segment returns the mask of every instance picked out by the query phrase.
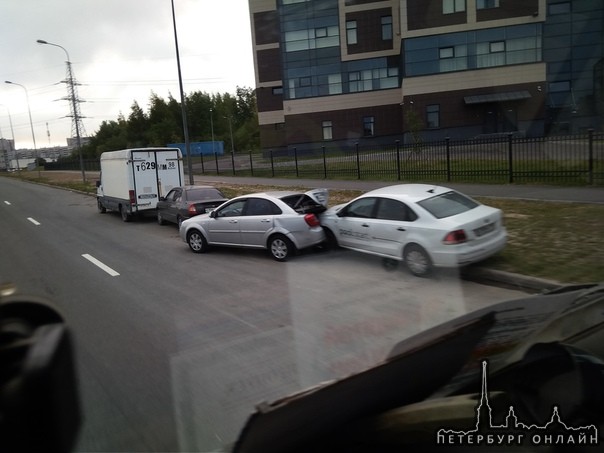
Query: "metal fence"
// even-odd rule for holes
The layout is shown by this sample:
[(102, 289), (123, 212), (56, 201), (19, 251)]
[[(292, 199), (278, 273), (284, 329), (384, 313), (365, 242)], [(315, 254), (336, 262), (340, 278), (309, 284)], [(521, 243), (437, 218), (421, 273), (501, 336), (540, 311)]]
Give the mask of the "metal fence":
[(529, 138), (508, 135), (468, 140), (447, 140), (408, 144), (394, 143), (390, 146), (373, 147), (366, 144), (356, 143), (346, 149), (325, 147), (315, 150), (299, 150), (293, 147), (286, 153), (268, 151), (262, 154), (256, 153), (200, 157), (193, 166), (203, 174), (230, 174), (244, 176), (374, 180), (487, 183), (534, 183), (568, 185), (604, 185), (604, 134), (590, 131), (584, 135)]
[[(291, 148), (286, 151), (267, 151), (263, 153), (233, 154), (194, 157), (192, 165), (196, 174), (323, 179), (345, 179), (426, 182), (490, 183), (499, 184), (510, 183), (572, 185), (604, 185), (604, 134), (591, 131), (582, 135), (529, 138), (515, 136), (511, 134), (468, 140), (449, 140), (403, 144), (395, 142), (390, 146), (372, 146), (366, 143), (353, 143), (348, 148), (324, 146), (315, 150)], [(79, 169), (79, 162), (71, 169)]]

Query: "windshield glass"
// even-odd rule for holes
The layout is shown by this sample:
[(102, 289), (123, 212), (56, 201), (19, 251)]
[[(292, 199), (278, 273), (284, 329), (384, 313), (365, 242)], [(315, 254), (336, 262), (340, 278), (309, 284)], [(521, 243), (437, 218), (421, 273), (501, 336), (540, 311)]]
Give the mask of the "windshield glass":
[(470, 210), (475, 208), (480, 205), (473, 200), (455, 191), (450, 191), (450, 192), (432, 197), (419, 202), (417, 203), (437, 218), (444, 218), (456, 215)]
[(192, 200), (206, 200), (226, 198), (219, 190), (211, 188), (199, 188), (197, 189), (191, 189), (187, 190), (187, 199)]

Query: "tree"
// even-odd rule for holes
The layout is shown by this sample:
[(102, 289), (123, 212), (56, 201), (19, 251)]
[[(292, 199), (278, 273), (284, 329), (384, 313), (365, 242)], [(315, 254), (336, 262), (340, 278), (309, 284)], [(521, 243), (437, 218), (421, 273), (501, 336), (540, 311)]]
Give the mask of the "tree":
[[(87, 159), (98, 158), (102, 152), (137, 147), (157, 146), (162, 147), (172, 143), (184, 143), (181, 108), (179, 102), (169, 94), (167, 101), (152, 92), (149, 98), (147, 112), (134, 100), (127, 120), (121, 112), (116, 121), (104, 121), (97, 132), (91, 136), (88, 144), (82, 147), (83, 156)], [(209, 94), (205, 92), (193, 92), (186, 96), (187, 115), (190, 141), (209, 141), (212, 137), (212, 125), (215, 141), (224, 141), (226, 150), (231, 150), (231, 128), (234, 143), (232, 147), (236, 150), (251, 150), (259, 148), (259, 130), (256, 109), (255, 91), (251, 88), (237, 87), (236, 95), (228, 94)]]
[(131, 107), (131, 112), (128, 118), (127, 125), (127, 131), (128, 147), (142, 147), (146, 142), (145, 134), (148, 128), (148, 120), (143, 110), (135, 100)]

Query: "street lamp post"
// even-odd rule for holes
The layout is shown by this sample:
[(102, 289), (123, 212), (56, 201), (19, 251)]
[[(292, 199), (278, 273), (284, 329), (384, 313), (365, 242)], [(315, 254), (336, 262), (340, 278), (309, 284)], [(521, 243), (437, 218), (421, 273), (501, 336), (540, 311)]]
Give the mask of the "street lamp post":
[(67, 60), (66, 62), (67, 66), (67, 78), (66, 82), (68, 86), (68, 99), (71, 103), (72, 114), (73, 118), (74, 127), (76, 135), (76, 140), (79, 156), (82, 179), (85, 184), (86, 180), (81, 144), (80, 124), (81, 116), (79, 113), (78, 102), (81, 101), (77, 98), (75, 84), (69, 55), (66, 49), (60, 45), (48, 42), (44, 40), (38, 39), (36, 43), (44, 44), (61, 48), (65, 52)]
[(229, 124), (230, 135), (231, 141), (231, 153), (234, 154), (234, 143), (233, 138), (232, 121), (232, 117), (228, 116), (223, 117), (228, 120)]
[(215, 155), (214, 142), (214, 137), (213, 118), (213, 109), (210, 109), (211, 128), (212, 145), (213, 155)]
[(228, 116), (227, 118), (226, 116), (223, 118), (228, 119), (229, 123), (230, 136), (231, 140), (231, 161), (233, 170), (233, 174), (235, 174), (235, 169), (234, 148), (233, 132), (232, 127), (232, 117)]
[(183, 132), (185, 143), (185, 151), (187, 156), (187, 160), (190, 184), (193, 185), (194, 183), (192, 160), (190, 145), (187, 116), (186, 111), (186, 102), (183, 85), (180, 61), (179, 49), (174, 4), (174, 0), (171, 0), (171, 7), (173, 23), (173, 27), (175, 44), (178, 75), (181, 103), (181, 112), (182, 116)]
[(30, 105), (29, 101), (28, 92), (25, 86), (11, 81), (5, 81), (5, 83), (14, 85), (19, 86), (24, 89), (26, 97), (27, 104), (30, 124), (32, 136), (33, 144), (36, 158), (36, 165), (38, 169), (38, 177), (40, 177), (40, 170), (38, 164), (39, 164), (38, 160), (39, 160), (38, 152), (36, 144), (35, 136), (32, 119)]

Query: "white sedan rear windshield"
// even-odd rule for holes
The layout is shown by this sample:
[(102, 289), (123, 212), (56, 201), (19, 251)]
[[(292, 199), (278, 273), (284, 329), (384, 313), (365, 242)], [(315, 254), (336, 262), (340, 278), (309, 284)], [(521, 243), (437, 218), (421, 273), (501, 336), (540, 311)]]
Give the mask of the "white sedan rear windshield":
[(480, 205), (475, 201), (455, 191), (451, 191), (446, 193), (429, 198), (418, 202), (418, 204), (429, 212), (435, 217), (440, 219), (456, 215), (470, 210), (475, 208)]

